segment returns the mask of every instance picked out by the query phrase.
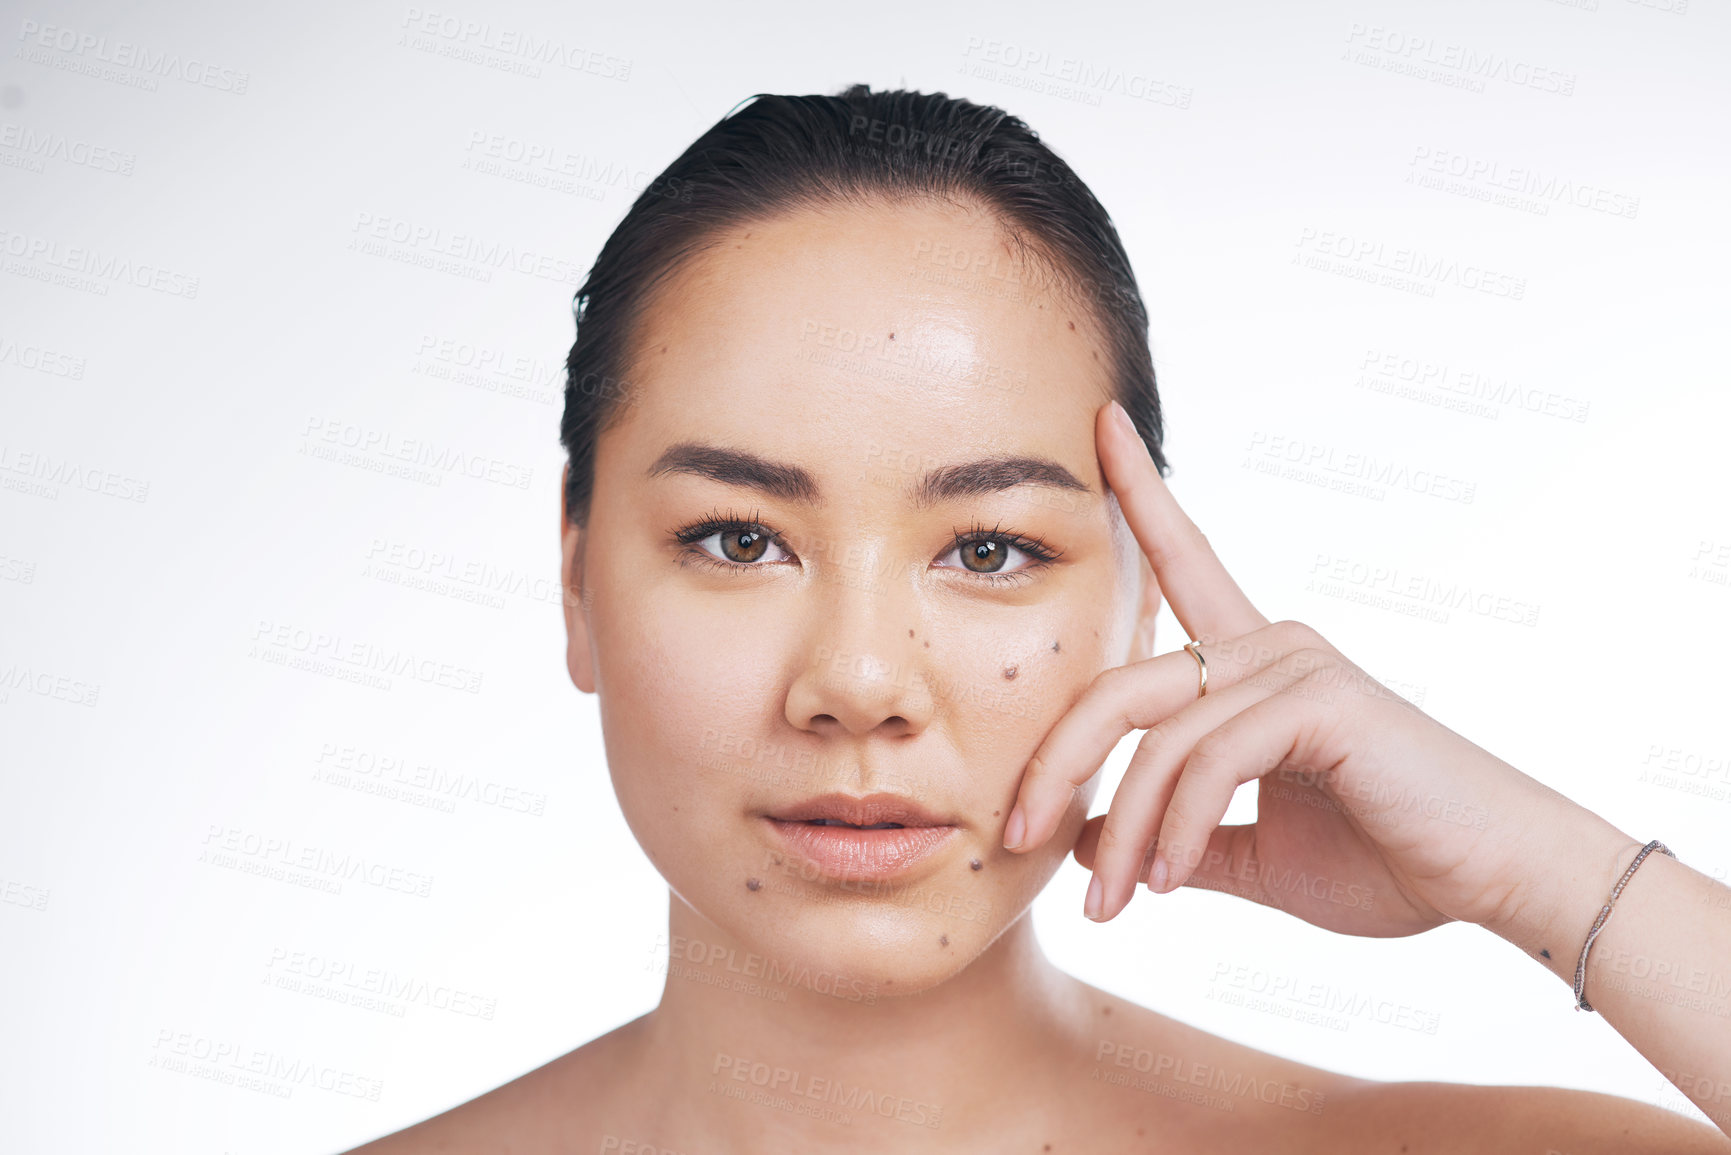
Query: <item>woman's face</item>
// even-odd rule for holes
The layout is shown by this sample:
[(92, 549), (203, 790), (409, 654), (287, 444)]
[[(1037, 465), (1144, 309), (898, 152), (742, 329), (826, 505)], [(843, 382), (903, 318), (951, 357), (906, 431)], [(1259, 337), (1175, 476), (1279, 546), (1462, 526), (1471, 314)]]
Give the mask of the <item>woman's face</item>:
[(1038, 852), (1017, 857), (1000, 846), (1021, 773), (1047, 731), (1099, 671), (1147, 655), (1158, 594), (1102, 477), (1094, 445), (1095, 412), (1109, 397), (1109, 356), (1085, 307), (1037, 290), (990, 218), (955, 207), (925, 204), (807, 211), (737, 228), (671, 280), (640, 326), (626, 413), (599, 441), (589, 525), (564, 528), (571, 675), (581, 690), (598, 692), (609, 769), (627, 822), (679, 898), (775, 968), (811, 967), (910, 994), (959, 972), (1021, 915), (1061, 862), (1085, 817), (1094, 784), (1076, 797), (1060, 833)]

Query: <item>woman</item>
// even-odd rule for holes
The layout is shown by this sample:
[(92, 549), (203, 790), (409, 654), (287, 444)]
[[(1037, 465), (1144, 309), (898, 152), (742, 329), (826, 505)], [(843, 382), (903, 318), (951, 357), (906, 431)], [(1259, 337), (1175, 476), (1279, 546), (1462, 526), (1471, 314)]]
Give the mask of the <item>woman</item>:
[[(959, 99), (857, 86), (836, 97), (759, 96), (708, 131), (635, 202), (580, 289), (562, 439), (569, 453), (560, 516), (570, 677), (599, 699), (610, 773), (629, 825), (672, 889), (667, 985), (657, 1009), (509, 1084), (359, 1151), (1341, 1151), (1724, 1152), (1731, 1141), (1707, 1124), (1616, 1096), (1557, 1089), (1379, 1082), (1332, 1073), (1217, 1038), (1078, 982), (1049, 964), (1035, 939), (1027, 908), (1070, 851), (1093, 873), (1085, 914), (1114, 918), (1139, 882), (1223, 888), (1343, 934), (1390, 937), (1469, 920), (1513, 942), (1570, 987), (1588, 929), (1644, 843), (1502, 762), (1375, 683), (1307, 625), (1268, 620), (1250, 603), (1167, 490), (1146, 314), (1116, 229), (1085, 185), (1016, 117)], [(1646, 852), (1598, 934), (1597, 956), (1631, 948), (1710, 975), (1731, 968), (1731, 904), (1719, 884), (1661, 852)], [(1583, 997), (1725, 1129), (1731, 1126), (1731, 1042), (1710, 1017), (1621, 989), (1587, 966)], [(1148, 729), (1105, 816), (1087, 819), (1101, 762), (1130, 729)], [(1163, 598), (1196, 644), (1154, 657), (1153, 624)], [(1259, 778), (1258, 823), (1219, 827), (1234, 787)]]

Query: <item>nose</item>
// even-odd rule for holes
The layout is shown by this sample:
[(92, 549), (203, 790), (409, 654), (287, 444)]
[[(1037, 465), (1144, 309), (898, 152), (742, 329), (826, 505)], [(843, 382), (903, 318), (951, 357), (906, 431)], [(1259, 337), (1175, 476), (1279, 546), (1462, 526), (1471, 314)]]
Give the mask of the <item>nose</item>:
[(795, 727), (821, 734), (898, 737), (921, 732), (929, 725), (934, 711), (933, 687), (927, 664), (931, 653), (920, 636), (917, 608), (905, 575), (883, 575), (868, 581), (849, 581), (840, 573), (814, 587), (804, 651), (786, 698), (786, 719)]

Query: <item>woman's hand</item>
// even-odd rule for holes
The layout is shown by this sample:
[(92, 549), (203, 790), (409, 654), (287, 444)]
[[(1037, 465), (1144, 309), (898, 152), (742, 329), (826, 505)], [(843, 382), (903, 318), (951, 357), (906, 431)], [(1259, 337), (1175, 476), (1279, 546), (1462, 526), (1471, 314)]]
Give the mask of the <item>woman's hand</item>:
[[(1089, 820), (1075, 848), (1077, 860), (1094, 871), (1084, 910), (1090, 918), (1109, 920), (1130, 901), (1139, 877), (1158, 893), (1183, 885), (1230, 891), (1334, 931), (1365, 936), (1406, 936), (1454, 919), (1486, 924), (1511, 918), (1526, 899), (1526, 882), (1545, 865), (1533, 853), (1573, 825), (1611, 843), (1609, 853), (1635, 843), (1593, 814), (1470, 742), (1373, 680), (1310, 627), (1290, 620), (1271, 624), (1251, 603), (1170, 493), (1122, 408), (1111, 402), (1097, 414), (1096, 439), (1104, 473), (1180, 624), (1199, 645), (1207, 666), (1206, 694), (1198, 697), (1199, 663), (1185, 649), (1104, 671), (1054, 726), (1027, 767), (1005, 831), (1005, 846), (1025, 853), (1050, 839), (1074, 791), (1093, 776), (1124, 733), (1146, 729), (1106, 815)], [(1237, 786), (1258, 779), (1258, 822), (1247, 826), (1219, 826)]]

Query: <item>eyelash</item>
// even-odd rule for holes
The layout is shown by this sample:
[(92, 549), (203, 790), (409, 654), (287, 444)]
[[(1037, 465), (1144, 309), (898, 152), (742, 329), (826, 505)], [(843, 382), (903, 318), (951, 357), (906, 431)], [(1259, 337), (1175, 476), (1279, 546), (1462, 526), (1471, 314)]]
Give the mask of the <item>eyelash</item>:
[[(780, 535), (763, 524), (755, 510), (748, 518), (716, 510), (701, 520), (687, 525), (674, 532), (676, 540), (687, 547), (680, 559), (682, 563), (693, 563), (731, 572), (767, 567), (757, 563), (738, 563), (717, 557), (696, 544), (718, 532), (739, 531), (757, 531), (767, 536), (772, 543), (790, 554), (794, 552)], [(988, 528), (976, 520), (967, 530), (957, 530), (953, 548), (964, 549), (985, 540), (1000, 540), (1025, 553), (1032, 560), (1020, 569), (1007, 573), (980, 573), (963, 568), (963, 572), (1001, 586), (1014, 585), (1032, 579), (1033, 573), (1049, 565), (1061, 556), (1061, 552), (1051, 548), (1040, 538), (1001, 530), (998, 524)]]

